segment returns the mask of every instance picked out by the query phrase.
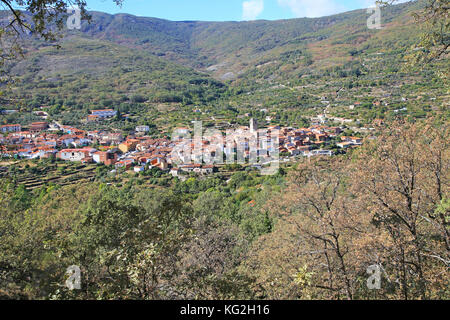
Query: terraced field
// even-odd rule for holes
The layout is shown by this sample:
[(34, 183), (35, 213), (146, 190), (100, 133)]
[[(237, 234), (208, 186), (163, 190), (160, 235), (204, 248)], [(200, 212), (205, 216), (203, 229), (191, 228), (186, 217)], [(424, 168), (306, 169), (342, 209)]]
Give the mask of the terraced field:
[(94, 181), (96, 176), (95, 165), (90, 165), (67, 163), (56, 163), (44, 167), (42, 163), (38, 163), (31, 161), (24, 161), (19, 163), (15, 163), (9, 166), (1, 167), (4, 169), (0, 171), (0, 178), (9, 178), (13, 180), (18, 184), (23, 184), (28, 189), (35, 189), (47, 185), (56, 185), (63, 186), (75, 183), (86, 183)]

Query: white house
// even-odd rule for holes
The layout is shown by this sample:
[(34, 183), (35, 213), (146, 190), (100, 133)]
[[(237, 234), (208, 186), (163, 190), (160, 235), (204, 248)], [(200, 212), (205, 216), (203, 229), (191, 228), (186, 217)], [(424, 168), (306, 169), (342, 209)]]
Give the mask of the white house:
[(71, 144), (77, 148), (80, 147), (86, 146), (92, 143), (92, 140), (84, 138), (80, 138), (72, 141)]
[(97, 116), (100, 118), (105, 118), (112, 117), (116, 116), (117, 113), (118, 112), (112, 109), (105, 109), (103, 110), (93, 110), (91, 111), (92, 115)]
[(173, 168), (170, 170), (170, 174), (174, 177), (178, 177), (178, 176), (181, 171), (181, 170), (177, 168)]
[(137, 126), (135, 129), (136, 132), (149, 132), (150, 129), (149, 126), (143, 125), (141, 126)]
[(91, 157), (96, 151), (97, 150), (92, 148), (92, 149), (87, 148), (85, 149), (64, 149), (60, 151), (57, 155), (57, 157), (63, 160), (70, 161), (81, 161), (86, 160)]
[(0, 126), (0, 132), (4, 133), (11, 132), (20, 132), (21, 130), (21, 125), (19, 124), (7, 124), (9, 125), (4, 125)]
[(310, 151), (309, 155), (312, 156), (320, 156), (318, 155), (325, 156), (331, 156), (335, 153), (331, 150), (314, 150)]

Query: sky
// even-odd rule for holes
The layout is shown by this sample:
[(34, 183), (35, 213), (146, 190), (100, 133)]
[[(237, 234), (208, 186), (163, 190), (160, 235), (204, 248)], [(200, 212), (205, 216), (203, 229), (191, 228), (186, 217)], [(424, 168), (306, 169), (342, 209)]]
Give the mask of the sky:
[(176, 21), (192, 20), (211, 21), (235, 21), (265, 19), (269, 20), (286, 19), (301, 17), (319, 17), (352, 10), (366, 8), (373, 6), (376, 0), (125, 0), (122, 8), (116, 6), (112, 0), (87, 0), (89, 10), (100, 11), (111, 13), (127, 13), (139, 16), (154, 17)]

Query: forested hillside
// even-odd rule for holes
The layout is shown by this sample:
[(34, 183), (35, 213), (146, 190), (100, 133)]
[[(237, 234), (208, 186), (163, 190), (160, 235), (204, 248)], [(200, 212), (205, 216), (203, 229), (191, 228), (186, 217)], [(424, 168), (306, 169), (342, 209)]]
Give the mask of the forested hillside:
[[(232, 71), (238, 71), (247, 66), (251, 67), (265, 58), (272, 58), (301, 46), (324, 43), (328, 39), (332, 39), (332, 44), (347, 44), (349, 49), (368, 46), (383, 46), (382, 38), (376, 31), (367, 29), (367, 10), (354, 11), (327, 17), (312, 19), (308, 18), (274, 21), (228, 22), (203, 22), (187, 21), (175, 22), (151, 18), (138, 17), (122, 14), (113, 16), (95, 12), (92, 15), (92, 24), (85, 23), (81, 31), (89, 36), (118, 43), (130, 47), (136, 47), (177, 62), (186, 63), (197, 69), (210, 69), (217, 77)], [(416, 3), (390, 7), (383, 10), (383, 22), (390, 30), (383, 34), (395, 35), (398, 41), (410, 40), (414, 35), (410, 13), (421, 5)], [(384, 40), (386, 44), (394, 44), (393, 38)], [(401, 32), (405, 24), (411, 32)], [(348, 29), (353, 30), (349, 35)]]

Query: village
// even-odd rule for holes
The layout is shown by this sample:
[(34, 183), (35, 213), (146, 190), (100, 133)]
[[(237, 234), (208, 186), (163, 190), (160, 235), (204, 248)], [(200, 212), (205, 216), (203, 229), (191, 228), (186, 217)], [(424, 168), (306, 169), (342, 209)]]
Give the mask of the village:
[[(343, 128), (316, 124), (308, 128), (299, 128), (272, 126), (265, 128), (258, 128), (257, 120), (251, 119), (249, 127), (243, 126), (236, 128), (231, 134), (227, 133), (225, 144), (220, 132), (216, 131), (210, 136), (202, 136), (198, 142), (191, 138), (189, 128), (180, 128), (175, 131), (184, 134), (183, 138), (177, 137), (153, 138), (146, 135), (149, 130), (148, 126), (137, 126), (133, 134), (125, 136), (121, 133), (97, 130), (87, 131), (53, 122), (40, 121), (31, 123), (25, 128), (18, 124), (0, 125), (0, 157), (8, 159), (43, 159), (54, 158), (63, 161), (104, 164), (115, 170), (122, 170), (140, 172), (153, 168), (158, 168), (175, 176), (183, 172), (193, 172), (203, 174), (210, 174), (216, 171), (218, 166), (223, 164), (223, 155), (226, 155), (227, 163), (235, 160), (239, 163), (249, 162), (254, 166), (259, 167), (274, 160), (272, 155), (277, 154), (276, 161), (287, 161), (292, 157), (333, 156), (336, 152), (326, 148), (333, 143), (341, 150), (360, 146), (363, 142), (361, 137), (342, 136)], [(93, 110), (88, 119), (105, 119), (115, 116), (115, 110)], [(276, 132), (278, 139), (273, 139)]]

